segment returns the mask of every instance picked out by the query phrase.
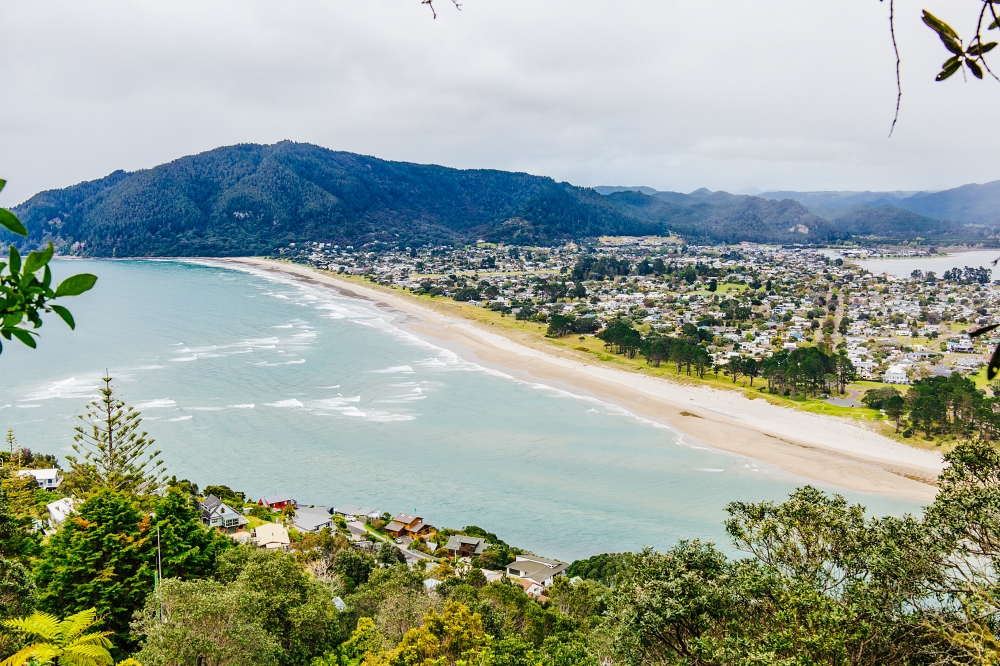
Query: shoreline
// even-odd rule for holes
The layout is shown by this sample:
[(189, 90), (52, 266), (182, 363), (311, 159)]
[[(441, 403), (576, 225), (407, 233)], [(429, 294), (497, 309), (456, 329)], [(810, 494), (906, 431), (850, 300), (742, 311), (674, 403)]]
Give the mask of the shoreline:
[(850, 490), (931, 501), (937, 490), (934, 482), (944, 463), (936, 452), (906, 446), (846, 420), (788, 409), (735, 392), (683, 384), (602, 365), (570, 350), (550, 349), (530, 335), (444, 314), (395, 291), (364, 285), (304, 266), (257, 258), (213, 259), (223, 265), (241, 264), (282, 274), (339, 291), (344, 296), (367, 300), (397, 316), (394, 324), (474, 362), (501, 370), (518, 378), (601, 399), (695, 439), (703, 446), (759, 460), (805, 479)]

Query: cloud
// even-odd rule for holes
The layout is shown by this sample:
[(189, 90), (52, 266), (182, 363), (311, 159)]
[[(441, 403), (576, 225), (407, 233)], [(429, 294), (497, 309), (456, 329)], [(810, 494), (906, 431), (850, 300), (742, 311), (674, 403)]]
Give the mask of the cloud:
[[(898, 34), (903, 55), (904, 103), (896, 137), (887, 139), (896, 94), (885, 3), (857, 0), (834, 3), (772, 2), (666, 3), (649, 0), (550, 0), (467, 0), (460, 12), (442, 2), (437, 21), (415, 0), (304, 0), (292, 4), (261, 0), (181, 0), (169, 3), (54, 0), (8, 4), (0, 30), (0, 85), (9, 101), (0, 130), (0, 174), (9, 180), (0, 205), (11, 205), (41, 190), (103, 176), (120, 167), (131, 171), (225, 144), (290, 139), (387, 158), (460, 167), (522, 170), (580, 184), (643, 184), (673, 190), (765, 188), (826, 189), (935, 189), (1000, 177), (974, 157), (996, 151), (1000, 139), (954, 117), (955, 108), (994, 108), (1000, 88), (996, 83), (932, 82), (945, 54), (935, 36), (919, 22), (918, 7), (901, 9)], [(969, 9), (957, 0), (943, 0), (929, 9), (957, 24)]]

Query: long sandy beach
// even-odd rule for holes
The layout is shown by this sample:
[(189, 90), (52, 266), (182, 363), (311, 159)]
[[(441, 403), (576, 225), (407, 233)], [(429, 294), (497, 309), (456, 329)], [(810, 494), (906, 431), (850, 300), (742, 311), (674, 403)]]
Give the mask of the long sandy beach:
[(690, 385), (647, 376), (588, 361), (582, 354), (548, 345), (533, 336), (514, 330), (491, 326), (442, 314), (404, 295), (359, 284), (303, 266), (257, 258), (223, 260), (286, 274), (304, 281), (333, 288), (344, 295), (372, 301), (382, 309), (396, 315), (394, 323), (473, 362), (500, 369), (513, 376), (605, 400), (641, 416), (670, 426), (683, 434), (687, 442), (751, 457), (816, 482), (848, 489), (930, 500), (937, 490), (933, 483), (943, 466), (942, 457), (935, 452), (909, 447), (874, 432), (850, 420), (808, 413), (771, 404), (763, 399), (750, 399), (737, 392)]

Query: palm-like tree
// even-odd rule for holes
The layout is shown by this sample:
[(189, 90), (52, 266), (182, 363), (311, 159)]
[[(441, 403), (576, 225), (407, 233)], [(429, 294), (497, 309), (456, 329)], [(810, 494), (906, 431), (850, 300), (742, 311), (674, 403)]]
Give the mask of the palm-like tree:
[(114, 663), (108, 649), (113, 646), (108, 637), (112, 632), (87, 632), (97, 621), (96, 609), (88, 609), (61, 620), (47, 613), (35, 612), (30, 616), (2, 622), (5, 627), (37, 640), (2, 662), (0, 666), (22, 666), (30, 662), (68, 666), (108, 666)]

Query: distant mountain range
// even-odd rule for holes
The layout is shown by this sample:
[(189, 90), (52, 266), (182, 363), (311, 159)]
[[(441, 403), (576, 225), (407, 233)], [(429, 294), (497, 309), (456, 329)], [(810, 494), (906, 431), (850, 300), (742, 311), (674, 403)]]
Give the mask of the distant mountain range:
[[(62, 253), (90, 256), (223, 256), (273, 253), (292, 242), (316, 241), (355, 246), (376, 242), (402, 246), (429, 243), (466, 243), (481, 240), (544, 245), (605, 235), (640, 235), (676, 233), (696, 242), (824, 243), (857, 235), (904, 237), (982, 236), (1000, 220), (1000, 182), (933, 193), (771, 192), (752, 197), (702, 189), (686, 194), (636, 187), (581, 188), (545, 177), (494, 170), (459, 170), (439, 166), (394, 162), (287, 141), (271, 145), (246, 144), (224, 147), (137, 172), (117, 171), (104, 178), (38, 194), (14, 209), (29, 228), (28, 247), (52, 241)], [(0, 234), (0, 240), (18, 241), (11, 236)]]

